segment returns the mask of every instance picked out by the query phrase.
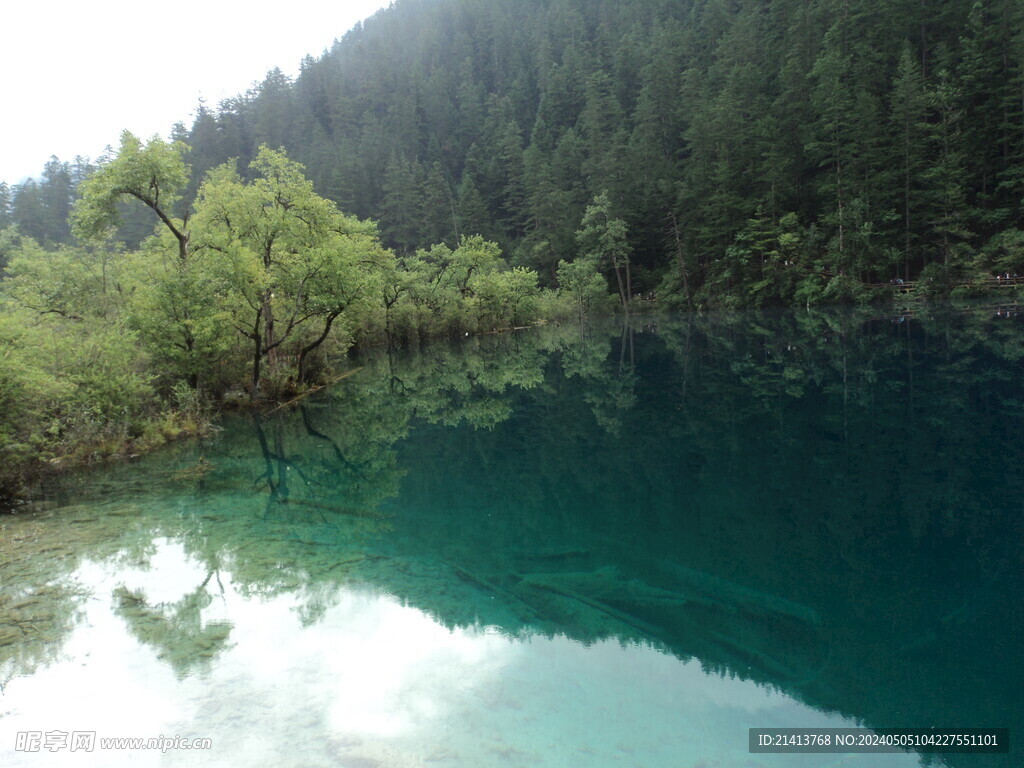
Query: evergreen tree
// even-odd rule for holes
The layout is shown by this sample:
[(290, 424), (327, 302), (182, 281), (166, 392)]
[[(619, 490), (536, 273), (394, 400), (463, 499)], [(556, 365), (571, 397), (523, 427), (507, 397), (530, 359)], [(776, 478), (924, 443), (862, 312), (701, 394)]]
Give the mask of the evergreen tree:
[(12, 191), (12, 218), (20, 233), (38, 242), (43, 242), (47, 241), (48, 225), (48, 218), (43, 198), (38, 183), (31, 178), (21, 184), (15, 185)]
[(458, 222), (456, 195), (440, 163), (435, 162), (427, 174), (424, 185), (423, 200), (423, 221), (420, 226), (419, 241), (421, 245), (444, 243), (457, 244), (460, 237)]
[(919, 246), (918, 230), (921, 226), (917, 219), (921, 201), (922, 174), (926, 166), (927, 138), (927, 99), (918, 57), (907, 41), (902, 51), (893, 88), (891, 117), (894, 137), (893, 147), (897, 166), (900, 170), (902, 192), (901, 207), (903, 230), (903, 276), (909, 282), (912, 262), (916, 264), (919, 260), (914, 250)]
[(959, 252), (958, 246), (970, 236), (966, 226), (969, 215), (963, 181), (966, 176), (966, 154), (963, 148), (962, 122), (963, 118), (962, 91), (953, 80), (952, 73), (943, 65), (936, 74), (937, 81), (929, 94), (929, 104), (933, 117), (931, 136), (932, 159), (924, 175), (930, 198), (930, 217), (933, 244), (938, 248), (947, 278), (952, 255)]
[[(966, 244), (1000, 250), (1024, 224), (1024, 8), (1018, 0), (954, 0), (937, 4), (907, 0), (628, 0), (488, 0), (397, 4), (350, 31), (319, 57), (305, 57), (295, 82), (274, 68), (252, 90), (213, 107), (200, 104), (189, 127), (173, 134), (191, 145), (192, 176), (169, 216), (183, 217), (207, 171), (234, 157), (244, 178), (261, 142), (288, 149), (323, 195), (359, 217), (379, 217), (384, 240), (403, 253), (480, 231), (501, 244), (514, 263), (536, 267), (542, 280), (554, 283), (560, 260), (570, 263), (581, 247), (575, 233), (590, 201), (604, 192), (626, 229), (638, 280), (709, 303), (755, 301), (749, 288), (765, 279), (781, 283), (756, 291), (756, 301), (789, 301), (792, 274), (760, 268), (761, 242), (799, 231), (806, 298), (827, 296), (815, 284), (842, 277), (830, 296), (854, 295), (860, 283), (916, 278), (936, 257), (954, 271), (974, 268)], [(69, 238), (63, 217), (91, 169), (53, 161), (35, 181), (10, 189), (9, 217), (26, 233), (52, 243)], [(154, 211), (122, 208), (119, 238), (135, 245), (152, 231)]]
[(385, 243), (404, 253), (412, 253), (420, 243), (422, 219), (422, 174), (418, 163), (393, 155), (386, 168), (383, 183), (383, 198), (379, 215), (383, 222), (382, 235)]
[(13, 224), (13, 197), (11, 189), (6, 182), (0, 182), (0, 230), (4, 230)]
[(490, 223), (490, 217), (483, 199), (478, 190), (471, 175), (467, 173), (463, 176), (457, 192), (457, 213), (459, 231), (462, 236), (475, 235), (487, 235), (491, 228)]

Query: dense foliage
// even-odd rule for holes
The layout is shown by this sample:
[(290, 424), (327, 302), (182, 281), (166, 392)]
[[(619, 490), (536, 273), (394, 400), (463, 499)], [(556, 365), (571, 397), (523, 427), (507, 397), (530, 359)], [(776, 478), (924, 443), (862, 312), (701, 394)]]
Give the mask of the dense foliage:
[(977, 275), (1024, 273), (1024, 6), (1014, 0), (957, 0), (936, 5), (918, 0), (402, 0), (359, 25), (318, 58), (308, 57), (294, 81), (275, 69), (247, 93), (210, 108), (200, 103), (191, 125), (177, 124), (170, 141), (143, 142), (128, 134), (98, 161), (50, 159), (40, 178), (0, 188), (0, 422), (0, 446), (11, 456), (44, 456), (76, 434), (139, 437), (178, 408), (195, 411), (197, 392), (219, 396), (236, 390), (254, 398), (291, 392), (329, 373), (329, 355), (367, 338), (403, 341), (506, 327), (656, 295), (662, 307), (809, 304), (864, 299), (868, 284), (904, 279), (936, 293)]
[[(636, 290), (708, 303), (753, 304), (839, 300), (855, 297), (860, 284), (926, 276), (939, 283), (980, 272), (1024, 270), (1024, 6), (1014, 0), (959, 0), (937, 4), (913, 0), (529, 0), (405, 0), (348, 33), (319, 58), (307, 58), (294, 82), (275, 69), (250, 92), (211, 108), (201, 105), (191, 126), (177, 129), (196, 171), (186, 197), (196, 194), (205, 171), (237, 156), (244, 170), (262, 143), (281, 148), (308, 167), (317, 191), (357, 217), (379, 219), (384, 244), (405, 253), (475, 232), (499, 243), (517, 265), (535, 268), (546, 283), (556, 283), (558, 264), (579, 252), (575, 234), (587, 204), (607, 191), (613, 215), (627, 224)], [(82, 172), (81, 164), (50, 163), (42, 180), (15, 189), (13, 215), (25, 235), (58, 242), (65, 235), (66, 187)]]
[[(77, 244), (47, 248), (11, 227), (3, 233), (7, 272), (0, 286), (0, 447), (6, 460), (0, 468), (0, 495), (18, 484), (28, 467), (50, 460), (133, 451), (179, 434), (203, 429), (209, 399), (246, 396), (253, 401), (293, 394), (328, 377), (331, 358), (361, 339), (414, 342), (428, 335), (459, 334), (505, 328), (571, 312), (570, 298), (540, 287), (534, 270), (507, 267), (496, 244), (478, 235), (463, 236), (453, 248), (442, 243), (400, 258), (381, 245), (375, 223), (343, 214), (336, 204), (316, 194), (301, 165), (265, 145), (248, 165), (250, 180), (240, 176), (233, 161), (209, 170), (185, 216), (175, 215), (191, 177), (184, 144), (155, 138), (146, 143), (125, 131), (118, 152), (104, 159), (82, 183), (68, 219)], [(154, 232), (132, 251), (112, 239), (127, 201), (154, 215)], [(596, 261), (589, 279), (601, 280)]]
[[(218, 582), (262, 601), (282, 597), (307, 629), (351, 594), (351, 584), (372, 585), (453, 629), (490, 626), (520, 640), (557, 635), (588, 646), (606, 638), (651, 645), (685, 660), (699, 658), (704, 671), (758, 683), (867, 725), (897, 722), (1024, 722), (1018, 637), (1024, 629), (1020, 499), (1024, 493), (1019, 372), (1024, 346), (1020, 315), (926, 311), (899, 323), (865, 310), (812, 311), (712, 313), (594, 325), (586, 335), (570, 324), (395, 352), (369, 350), (355, 357), (362, 370), (319, 398), (267, 416), (229, 418), (218, 440), (188, 445), (66, 485), (59, 517), (1, 522), (6, 583), (47, 584), (11, 614), (15, 641), (0, 645), (0, 681), (35, 672), (63, 654), (83, 600), (81, 582), (69, 578), (83, 562), (147, 563), (166, 556), (168, 541), (183, 560), (181, 601), (127, 585), (105, 593), (125, 629), (178, 675), (199, 674), (244, 637), (245, 628), (198, 609), (221, 599)], [(954, 660), (970, 685), (936, 686)], [(978, 766), (969, 756), (949, 755), (947, 768)]]

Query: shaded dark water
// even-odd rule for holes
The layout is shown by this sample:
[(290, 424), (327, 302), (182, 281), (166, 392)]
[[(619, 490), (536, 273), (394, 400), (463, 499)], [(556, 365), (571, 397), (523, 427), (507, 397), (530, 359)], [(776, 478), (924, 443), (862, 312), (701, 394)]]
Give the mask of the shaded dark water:
[(1015, 755), (753, 755), (746, 753), (749, 727), (1010, 727), (1011, 742), (1024, 725), (1021, 428), (1024, 424), (1024, 329), (1019, 318), (956, 312), (900, 321), (859, 315), (801, 314), (637, 321), (631, 328), (553, 329), (432, 346), (414, 354), (367, 355), (358, 374), (290, 411), (230, 419), (216, 439), (78, 477), (38, 509), (0, 520), (0, 751), (4, 765), (38, 765), (51, 756), (12, 751), (18, 731), (97, 730), (100, 736), (191, 735), (213, 739), (209, 752), (68, 754), (68, 765), (575, 765), (1018, 765)]

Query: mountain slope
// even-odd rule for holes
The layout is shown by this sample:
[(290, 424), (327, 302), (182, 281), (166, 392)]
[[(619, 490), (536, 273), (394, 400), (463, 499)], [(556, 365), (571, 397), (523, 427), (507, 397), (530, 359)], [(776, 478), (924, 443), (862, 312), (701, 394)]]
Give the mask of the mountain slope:
[(319, 191), (356, 216), (380, 219), (384, 241), (400, 252), (478, 232), (499, 241), (514, 262), (531, 266), (552, 282), (559, 259), (572, 258), (583, 209), (605, 190), (629, 228), (637, 287), (669, 298), (689, 291), (711, 303), (757, 304), (851, 297), (861, 283), (925, 277), (939, 284), (969, 273), (1024, 270), (1022, 199), (1024, 195), (1024, 7), (1013, 0), (958, 0), (937, 5), (904, 0), (400, 0), (348, 33), (320, 58), (307, 58), (294, 82), (275, 69), (253, 91), (199, 112), (181, 136), (191, 145), (195, 188), (206, 170), (235, 156), (245, 164), (264, 142), (305, 163)]

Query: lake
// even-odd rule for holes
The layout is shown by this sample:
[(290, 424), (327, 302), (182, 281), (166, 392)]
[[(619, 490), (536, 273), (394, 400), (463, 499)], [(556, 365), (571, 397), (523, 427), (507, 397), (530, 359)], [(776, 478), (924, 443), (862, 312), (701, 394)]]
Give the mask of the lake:
[[(0, 519), (0, 762), (5, 766), (644, 766), (1011, 766), (1010, 754), (761, 754), (748, 751), (749, 728), (1009, 728), (1011, 739), (1024, 733), (1024, 554), (1024, 378), (1024, 318), (999, 310), (937, 311), (914, 317), (812, 312), (637, 319), (470, 338), (401, 352), (371, 351), (343, 364), (356, 372), (334, 386), (271, 414), (231, 414), (212, 438), (68, 477), (42, 499)], [(130, 747), (118, 739), (210, 739), (198, 749)]]

